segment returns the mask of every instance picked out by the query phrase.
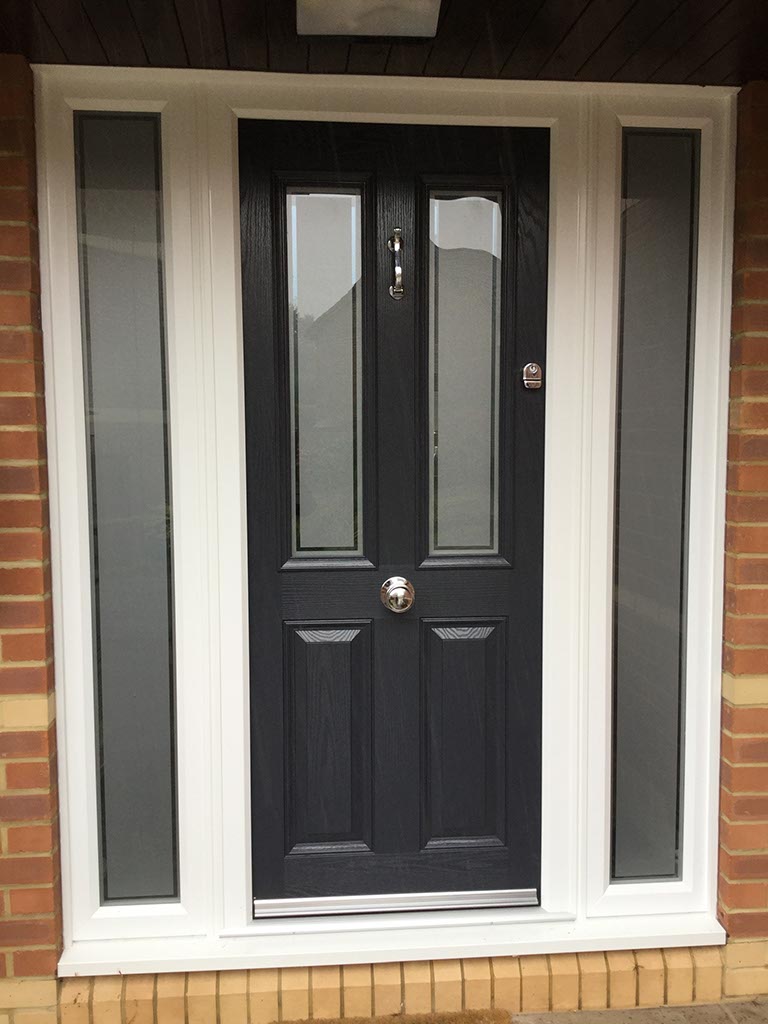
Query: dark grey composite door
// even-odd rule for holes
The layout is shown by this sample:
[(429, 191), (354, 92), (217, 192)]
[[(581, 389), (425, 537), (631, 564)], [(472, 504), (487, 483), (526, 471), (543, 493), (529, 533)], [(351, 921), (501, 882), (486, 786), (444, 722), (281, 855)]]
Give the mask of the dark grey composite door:
[[(382, 894), (414, 894), (413, 906), (537, 903), (540, 873), (542, 525), (545, 388), (525, 388), (522, 367), (545, 362), (549, 137), (545, 129), (241, 121), (240, 164), (249, 552), (252, 779), (253, 890), (255, 901), (347, 896), (373, 907)], [(382, 583), (400, 576), (416, 593), (408, 610), (392, 610), (382, 602)], [(408, 586), (395, 584), (394, 604), (409, 604)]]

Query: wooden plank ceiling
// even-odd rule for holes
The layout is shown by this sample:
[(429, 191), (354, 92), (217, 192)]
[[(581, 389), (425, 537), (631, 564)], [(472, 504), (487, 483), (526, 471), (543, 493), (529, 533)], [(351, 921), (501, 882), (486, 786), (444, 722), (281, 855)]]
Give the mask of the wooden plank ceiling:
[(768, 0), (443, 0), (438, 34), (434, 40), (302, 38), (295, 33), (295, 0), (0, 0), (0, 51), (24, 53), (33, 62), (97, 65), (215, 68), (303, 72), (522, 79), (717, 84), (739, 84), (768, 76)]

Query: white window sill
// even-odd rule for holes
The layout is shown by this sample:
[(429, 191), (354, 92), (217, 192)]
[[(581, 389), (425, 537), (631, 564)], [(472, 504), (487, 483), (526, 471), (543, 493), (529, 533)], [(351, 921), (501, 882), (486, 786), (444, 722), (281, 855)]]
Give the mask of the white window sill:
[(619, 917), (578, 921), (540, 910), (530, 911), (510, 922), (508, 914), (480, 915), (475, 911), (457, 912), (450, 925), (437, 913), (390, 915), (388, 922), (368, 916), (346, 921), (341, 929), (337, 918), (272, 922), (258, 925), (258, 931), (212, 937), (171, 937), (148, 939), (78, 941), (66, 947), (57, 969), (60, 976), (83, 976), (125, 973), (147, 973), (326, 965), (500, 956), (724, 944), (726, 934), (713, 915), (703, 913), (650, 915), (646, 917)]

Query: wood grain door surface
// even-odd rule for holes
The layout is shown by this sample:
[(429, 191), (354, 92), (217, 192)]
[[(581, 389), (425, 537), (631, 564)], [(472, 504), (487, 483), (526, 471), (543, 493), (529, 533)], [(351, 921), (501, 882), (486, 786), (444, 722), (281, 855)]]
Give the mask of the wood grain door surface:
[[(536, 903), (540, 876), (542, 530), (545, 389), (526, 390), (520, 376), (526, 362), (545, 363), (549, 137), (546, 129), (240, 121), (240, 166), (248, 517), (252, 770), (253, 893), (256, 900), (387, 894), (524, 892)], [(380, 601), (381, 584), (394, 575), (408, 578), (416, 589), (409, 611), (396, 615)], [(395, 257), (387, 243), (400, 228), (403, 295), (393, 298)]]

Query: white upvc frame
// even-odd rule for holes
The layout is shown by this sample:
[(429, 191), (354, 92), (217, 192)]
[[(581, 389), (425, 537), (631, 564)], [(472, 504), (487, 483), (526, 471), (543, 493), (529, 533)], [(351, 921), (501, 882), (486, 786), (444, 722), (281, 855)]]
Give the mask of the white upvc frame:
[[(716, 900), (718, 779), (720, 766), (711, 751), (719, 751), (720, 687), (701, 687), (699, 681), (720, 672), (722, 643), (723, 552), (729, 356), (730, 290), (735, 142), (729, 123), (733, 111), (715, 111), (706, 99), (670, 97), (652, 109), (637, 97), (600, 97), (597, 112), (599, 182), (596, 209), (596, 280), (609, 284), (596, 292), (594, 384), (596, 391), (594, 410), (592, 524), (589, 552), (592, 574), (589, 649), (590, 668), (587, 904), (590, 917), (666, 911), (690, 912), (700, 906), (703, 892)], [(620, 193), (622, 128), (697, 129), (700, 133), (699, 173), (700, 179), (693, 374), (693, 395), (689, 485), (690, 502), (688, 542), (683, 779), (682, 862), (680, 880), (610, 884), (610, 685), (612, 630), (613, 508), (602, 497), (614, 481), (620, 221), (615, 195)]]
[[(725, 937), (715, 918), (717, 777), (730, 252), (735, 90), (719, 88), (556, 84), (188, 71), (36, 67), (46, 375), (51, 473), (52, 549), (60, 759), (65, 950), (59, 972), (75, 974), (356, 962), (717, 943)], [(236, 123), (240, 117), (422, 123), (546, 126), (552, 131), (545, 492), (542, 853), (541, 907), (429, 911), (253, 921), (250, 916), (250, 819), (248, 772), (248, 664), (243, 392)], [(98, 907), (87, 497), (74, 181), (73, 110), (159, 110), (162, 133), (176, 601), (181, 902)], [(691, 502), (691, 561), (686, 722), (685, 852), (681, 881), (609, 885), (609, 669), (615, 369), (618, 297), (620, 141), (623, 124), (698, 128), (702, 132)]]

